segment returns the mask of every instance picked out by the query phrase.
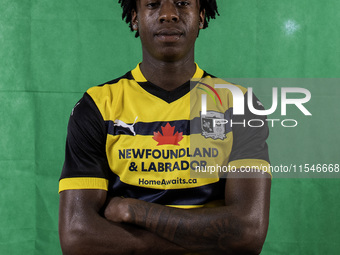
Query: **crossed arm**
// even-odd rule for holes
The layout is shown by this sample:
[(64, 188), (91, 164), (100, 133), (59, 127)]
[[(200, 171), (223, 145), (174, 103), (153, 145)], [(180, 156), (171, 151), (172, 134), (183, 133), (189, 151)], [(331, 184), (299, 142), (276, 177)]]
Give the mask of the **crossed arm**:
[(99, 190), (69, 190), (61, 192), (60, 197), (59, 228), (61, 245), (64, 255), (75, 254), (158, 254), (184, 254), (190, 252), (218, 254), (260, 254), (266, 235), (268, 226), (271, 179), (269, 175), (257, 173), (249, 178), (230, 178), (226, 179), (225, 200), (225, 206), (216, 208), (184, 209), (179, 209), (128, 198), (123, 199), (116, 197), (110, 199), (106, 206), (106, 192)]

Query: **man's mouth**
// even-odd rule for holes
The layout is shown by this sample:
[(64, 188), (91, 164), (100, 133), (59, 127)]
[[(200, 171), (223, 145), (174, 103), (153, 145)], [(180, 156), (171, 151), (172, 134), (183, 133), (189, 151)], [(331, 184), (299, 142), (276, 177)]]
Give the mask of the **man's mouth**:
[(183, 34), (180, 30), (174, 29), (161, 29), (163, 30), (159, 30), (155, 35), (159, 40), (166, 42), (174, 42), (178, 41)]

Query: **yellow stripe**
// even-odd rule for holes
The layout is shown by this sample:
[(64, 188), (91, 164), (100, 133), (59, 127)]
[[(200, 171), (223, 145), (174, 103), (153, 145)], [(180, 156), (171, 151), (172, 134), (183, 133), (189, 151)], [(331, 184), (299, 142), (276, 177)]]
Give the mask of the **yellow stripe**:
[(197, 64), (198, 63), (195, 63), (196, 67), (196, 71), (192, 78), (194, 79), (201, 78), (202, 78), (202, 77), (204, 73), (205, 72), (201, 69), (199, 67)]
[(147, 81), (143, 74), (142, 73), (140, 69), (140, 63), (138, 63), (138, 64), (135, 69), (134, 69), (131, 71), (132, 75), (137, 82), (145, 82)]
[(225, 204), (224, 200), (214, 200), (216, 201), (212, 201), (204, 205), (167, 205), (168, 207), (172, 207), (176, 208), (185, 209), (202, 208), (211, 208), (224, 206)]
[(259, 170), (269, 173), (271, 175), (272, 175), (270, 171), (270, 165), (267, 161), (263, 160), (255, 159), (240, 159), (242, 160), (237, 160), (229, 162), (229, 166), (232, 167), (236, 167), (236, 169), (245, 168), (245, 167), (248, 168), (252, 169)]
[(81, 189), (95, 189), (108, 190), (108, 180), (107, 180), (103, 178), (94, 178), (83, 177), (79, 178), (69, 178), (61, 179), (59, 182), (59, 193), (62, 191), (66, 190)]
[(169, 207), (184, 209), (188, 209), (201, 208), (205, 206), (202, 205), (166, 205)]

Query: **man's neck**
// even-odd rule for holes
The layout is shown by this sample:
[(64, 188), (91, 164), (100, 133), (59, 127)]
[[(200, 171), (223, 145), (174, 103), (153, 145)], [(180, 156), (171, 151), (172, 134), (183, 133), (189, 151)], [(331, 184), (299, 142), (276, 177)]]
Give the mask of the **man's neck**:
[(143, 62), (141, 63), (140, 68), (145, 78), (152, 83), (157, 86), (165, 90), (171, 91), (175, 89), (183, 84), (192, 78), (196, 70), (196, 66), (193, 57), (192, 57), (185, 60), (173, 62), (166, 62), (154, 60), (150, 61), (146, 58), (143, 58)]

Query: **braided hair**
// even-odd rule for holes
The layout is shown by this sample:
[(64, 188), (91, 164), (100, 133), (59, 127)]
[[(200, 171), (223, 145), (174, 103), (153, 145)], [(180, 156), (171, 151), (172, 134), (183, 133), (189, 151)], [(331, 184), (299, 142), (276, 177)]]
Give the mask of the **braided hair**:
[[(203, 29), (207, 28), (209, 23), (210, 19), (215, 19), (217, 14), (218, 16), (219, 14), (217, 9), (217, 5), (216, 0), (199, 0), (200, 4), (200, 11), (205, 10), (205, 17)], [(132, 32), (133, 31), (134, 31), (131, 23), (132, 17), (132, 13), (131, 15), (132, 10), (137, 10), (136, 1), (137, 0), (118, 0), (123, 10), (122, 17), (122, 18), (129, 26)], [(138, 30), (135, 35), (135, 38), (139, 36)]]

